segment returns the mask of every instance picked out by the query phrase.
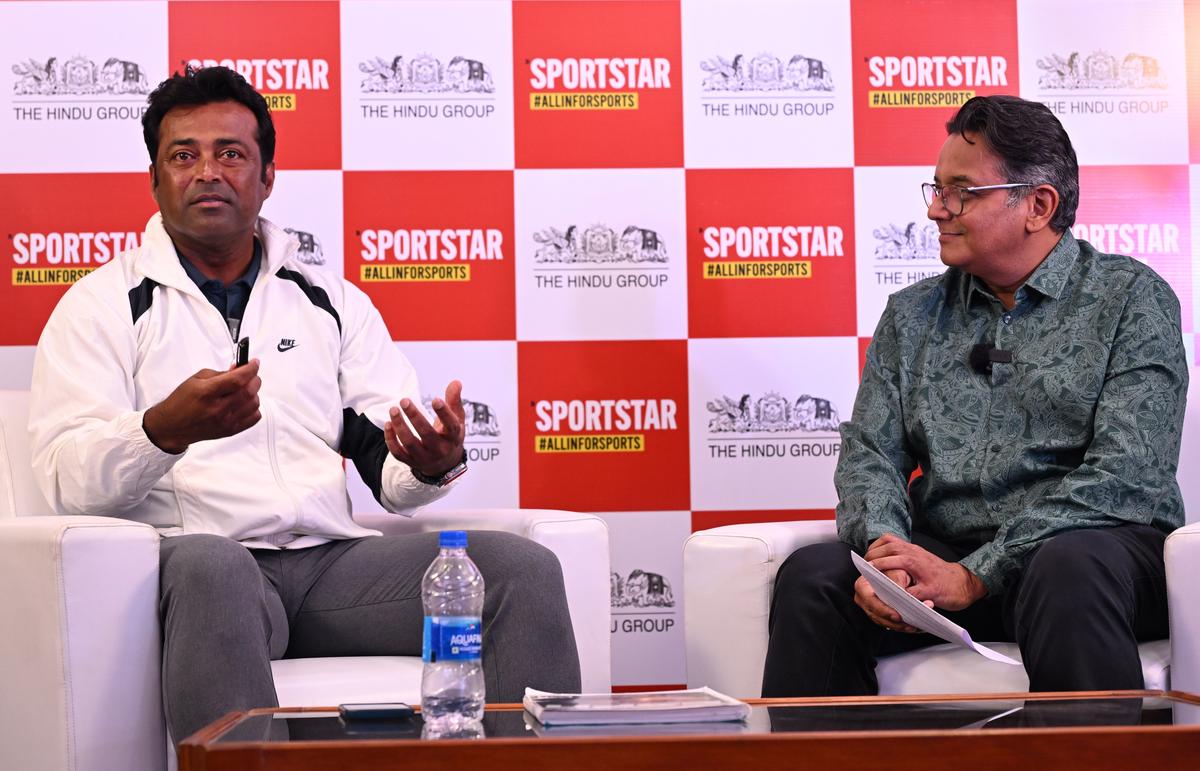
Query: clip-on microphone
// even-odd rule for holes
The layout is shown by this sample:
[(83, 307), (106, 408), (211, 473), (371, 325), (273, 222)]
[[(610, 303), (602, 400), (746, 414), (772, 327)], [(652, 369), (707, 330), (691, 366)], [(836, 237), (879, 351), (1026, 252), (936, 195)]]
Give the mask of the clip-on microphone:
[(972, 369), (980, 374), (991, 375), (994, 363), (1013, 363), (1013, 352), (996, 348), (989, 342), (974, 344), (969, 354), (968, 361)]

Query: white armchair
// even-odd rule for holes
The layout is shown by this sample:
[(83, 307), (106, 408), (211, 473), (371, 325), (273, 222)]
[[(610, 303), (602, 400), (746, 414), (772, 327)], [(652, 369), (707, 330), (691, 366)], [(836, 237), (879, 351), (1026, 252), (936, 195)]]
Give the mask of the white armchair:
[[(0, 633), (0, 739), (4, 767), (27, 769), (162, 769), (168, 766), (167, 740), (161, 702), (158, 603), (158, 535), (151, 526), (112, 518), (47, 516), (49, 508), (30, 478), (26, 424), (28, 393), (0, 390), (0, 616), (7, 631)], [(610, 689), (608, 533), (603, 520), (591, 515), (545, 510), (439, 510), (410, 519), (388, 515), (364, 515), (359, 521), (388, 533), (481, 528), (514, 532), (549, 547), (561, 560), (585, 692)], [(346, 657), (284, 660), (272, 663), (278, 695), (282, 706), (323, 705), (361, 701), (419, 701), (420, 657)]]
[[(827, 520), (733, 525), (698, 532), (689, 537), (684, 548), (685, 635), (688, 687), (708, 686), (737, 697), (760, 696), (768, 636), (767, 623), (775, 575), (781, 563), (796, 549), (814, 543), (837, 540), (834, 522)], [(1179, 529), (1168, 537), (1165, 548), (1171, 630), (1171, 638), (1139, 645), (1146, 688), (1200, 691), (1200, 604), (1189, 596), (1200, 583), (1200, 526), (1199, 522)], [(880, 659), (876, 669), (881, 694), (974, 693), (1020, 692), (1029, 690), (1025, 669), (993, 662), (960, 647), (944, 644)], [(1017, 644), (981, 641), (1019, 660)]]

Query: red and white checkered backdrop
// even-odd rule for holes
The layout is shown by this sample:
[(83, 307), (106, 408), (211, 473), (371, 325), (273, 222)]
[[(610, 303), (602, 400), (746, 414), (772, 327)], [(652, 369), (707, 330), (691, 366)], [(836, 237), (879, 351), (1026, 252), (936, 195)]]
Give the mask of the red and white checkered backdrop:
[[(469, 409), (471, 470), (448, 503), (457, 506), (554, 507), (597, 512), (609, 523), (612, 543), (614, 681), (625, 686), (683, 683), (681, 543), (695, 529), (733, 522), (832, 517), (838, 422), (851, 412), (863, 352), (888, 294), (941, 269), (935, 228), (927, 221), (917, 185), (929, 178), (954, 107), (975, 94), (1012, 93), (1047, 103), (1068, 127), (1081, 161), (1082, 202), (1075, 231), (1103, 250), (1133, 254), (1167, 277), (1182, 301), (1184, 331), (1194, 348), (1193, 242), (1200, 158), (1200, 3), (1164, 0), (903, 0), (539, 2), (0, 2), (0, 245), (6, 270), (0, 285), (0, 388), (28, 388), (35, 344), (44, 321), (69, 283), (136, 242), (153, 207), (139, 122), (149, 90), (184, 63), (232, 65), (269, 97), (279, 132), (277, 184), (263, 214), (296, 234), (303, 258), (345, 276), (370, 294), (431, 396), (461, 377)], [(358, 480), (350, 481), (358, 509), (377, 506)]]

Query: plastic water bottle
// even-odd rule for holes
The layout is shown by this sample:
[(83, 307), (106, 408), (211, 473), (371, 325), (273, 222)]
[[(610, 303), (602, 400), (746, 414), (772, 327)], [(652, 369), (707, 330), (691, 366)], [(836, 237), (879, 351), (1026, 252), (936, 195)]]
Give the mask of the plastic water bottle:
[(467, 534), (463, 531), (440, 532), (440, 551), (424, 575), (422, 582), (422, 598), (424, 610), (423, 669), (421, 688), (421, 706), (425, 723), (445, 727), (452, 727), (483, 718), (485, 686), (481, 661), (482, 639), (482, 612), (484, 600), (484, 581), (478, 569), (466, 552)]

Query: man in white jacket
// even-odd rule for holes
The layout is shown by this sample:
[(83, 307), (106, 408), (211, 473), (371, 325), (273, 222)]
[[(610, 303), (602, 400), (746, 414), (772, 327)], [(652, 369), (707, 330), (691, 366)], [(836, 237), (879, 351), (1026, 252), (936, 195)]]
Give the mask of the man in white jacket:
[[(153, 194), (161, 210), (148, 223), (142, 244), (82, 279), (66, 293), (43, 330), (35, 359), (30, 424), (35, 468), (42, 491), (59, 513), (119, 516), (153, 524), (163, 535), (160, 562), (164, 702), (173, 739), (180, 740), (230, 710), (277, 705), (270, 667), (271, 659), (339, 655), (415, 655), (421, 651), (421, 576), (437, 552), (436, 534), (383, 537), (351, 520), (342, 460), (349, 459), (385, 509), (403, 514), (442, 496), (465, 467), (463, 405), (457, 380), (432, 405), (437, 417), (432, 426), (419, 409), (417, 378), (367, 297), (344, 279), (297, 261), (295, 241), (258, 215), (273, 186), (275, 132), (265, 100), (235, 71), (216, 67), (173, 75), (153, 92), (143, 122)], [(481, 531), (470, 535), (470, 552), (485, 577), (484, 670), (489, 701), (518, 701), (526, 685), (557, 692), (580, 689), (578, 662), (558, 561), (547, 549), (514, 535)], [(246, 363), (235, 362), (241, 338), (251, 341)]]

